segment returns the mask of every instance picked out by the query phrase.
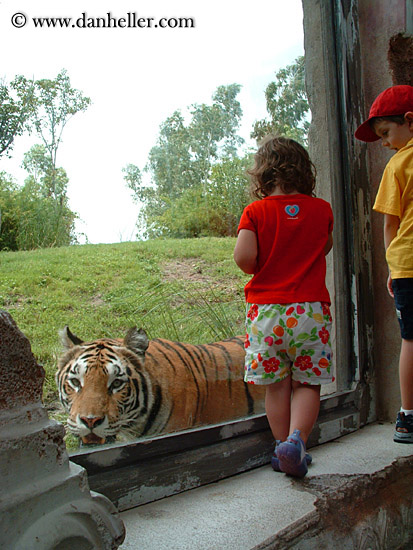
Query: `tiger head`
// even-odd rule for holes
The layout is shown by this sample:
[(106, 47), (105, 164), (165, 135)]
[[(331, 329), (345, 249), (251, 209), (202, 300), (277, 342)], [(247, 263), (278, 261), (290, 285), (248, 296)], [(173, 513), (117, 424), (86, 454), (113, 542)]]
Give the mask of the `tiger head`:
[(131, 328), (124, 339), (112, 339), (104, 338), (90, 342), (84, 342), (72, 333), (66, 326), (60, 333), (65, 352), (59, 361), (56, 379), (60, 399), (69, 416), (67, 424), (69, 430), (81, 439), (83, 444), (101, 444), (113, 441), (118, 434), (128, 434), (133, 425), (135, 431), (140, 414), (144, 416), (151, 404), (147, 402), (150, 397), (142, 398), (139, 393), (140, 386), (152, 383), (143, 372), (146, 350), (150, 344), (144, 329)]

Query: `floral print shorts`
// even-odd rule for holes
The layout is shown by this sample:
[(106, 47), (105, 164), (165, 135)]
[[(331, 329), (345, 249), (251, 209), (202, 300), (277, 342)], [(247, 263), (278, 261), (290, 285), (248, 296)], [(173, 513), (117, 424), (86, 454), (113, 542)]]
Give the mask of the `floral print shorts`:
[(287, 304), (247, 304), (245, 349), (246, 353), (244, 382), (263, 385), (281, 381), (291, 374), (293, 380), (312, 385), (319, 385), (334, 382), (330, 336), (332, 320), (328, 304), (319, 302), (306, 302)]

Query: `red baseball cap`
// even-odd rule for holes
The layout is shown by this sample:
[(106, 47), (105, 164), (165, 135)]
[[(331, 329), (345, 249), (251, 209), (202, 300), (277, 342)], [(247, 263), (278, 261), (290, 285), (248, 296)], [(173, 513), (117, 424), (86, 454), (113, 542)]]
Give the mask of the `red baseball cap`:
[(385, 90), (377, 97), (371, 106), (368, 119), (358, 127), (355, 133), (355, 137), (361, 141), (372, 142), (380, 139), (370, 126), (369, 122), (372, 118), (379, 117), (402, 115), (409, 111), (413, 111), (413, 86), (407, 85), (396, 85)]

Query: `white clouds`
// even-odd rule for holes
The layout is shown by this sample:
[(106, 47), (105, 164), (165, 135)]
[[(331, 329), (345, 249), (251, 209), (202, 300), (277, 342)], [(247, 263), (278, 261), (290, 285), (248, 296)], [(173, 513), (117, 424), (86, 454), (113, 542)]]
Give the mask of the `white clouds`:
[[(254, 2), (238, 0), (211, 0), (204, 2), (189, 0), (118, 1), (82, 0), (61, 1), (3, 0), (0, 4), (0, 51), (9, 53), (1, 59), (0, 76), (10, 80), (17, 74), (39, 78), (54, 78), (63, 67), (67, 69), (73, 87), (80, 89), (92, 99), (92, 106), (84, 113), (76, 115), (66, 128), (57, 163), (68, 171), (70, 182), (68, 191), (72, 209), (78, 212), (86, 224), (78, 229), (87, 233), (91, 242), (112, 242), (131, 239), (137, 212), (123, 181), (121, 169), (129, 162), (142, 167), (156, 139), (160, 123), (175, 110), (196, 103), (208, 102), (217, 86), (236, 82), (244, 86), (239, 97), (244, 113), (244, 137), (248, 137), (252, 122), (265, 116), (264, 88), (277, 71), (303, 53), (301, 0), (258, 0)], [(104, 17), (110, 11), (112, 16), (123, 17), (129, 12), (137, 12), (139, 17), (194, 17), (196, 28), (178, 29), (142, 28), (36, 29), (30, 21), (31, 17), (71, 17), (75, 21), (84, 11), (88, 17)], [(25, 177), (18, 170), (23, 154), (31, 146), (25, 137), (16, 141), (13, 160), (1, 162), (0, 167), (19, 178)], [(22, 12), (30, 18), (27, 27), (14, 29), (9, 21), (15, 12)]]

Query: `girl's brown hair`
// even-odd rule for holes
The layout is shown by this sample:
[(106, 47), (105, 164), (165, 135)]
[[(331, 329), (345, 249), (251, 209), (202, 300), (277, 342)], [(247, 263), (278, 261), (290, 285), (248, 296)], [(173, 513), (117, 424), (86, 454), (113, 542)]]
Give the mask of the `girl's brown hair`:
[(259, 199), (270, 195), (278, 185), (284, 194), (295, 192), (313, 196), (316, 182), (316, 170), (305, 148), (291, 138), (278, 137), (270, 135), (263, 140), (255, 156), (255, 165), (247, 172), (251, 178), (251, 190), (253, 195)]

